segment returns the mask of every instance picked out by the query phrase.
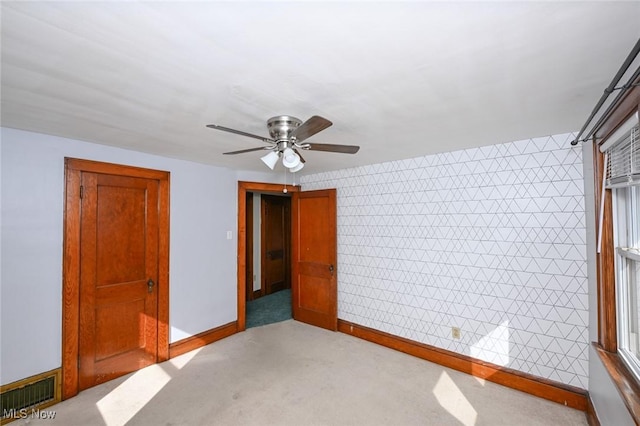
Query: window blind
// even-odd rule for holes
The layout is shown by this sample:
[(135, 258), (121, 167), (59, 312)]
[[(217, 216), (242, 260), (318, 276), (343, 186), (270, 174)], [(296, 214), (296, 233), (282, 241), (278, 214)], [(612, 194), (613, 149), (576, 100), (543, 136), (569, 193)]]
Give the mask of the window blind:
[(636, 121), (635, 125), (625, 132), (606, 149), (607, 158), (606, 185), (609, 188), (628, 186), (635, 185), (640, 185), (640, 127)]

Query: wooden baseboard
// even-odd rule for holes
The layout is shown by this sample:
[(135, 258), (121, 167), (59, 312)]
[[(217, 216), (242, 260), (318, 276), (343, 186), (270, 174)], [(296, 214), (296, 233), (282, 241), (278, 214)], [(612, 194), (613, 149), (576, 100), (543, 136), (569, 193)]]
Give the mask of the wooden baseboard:
[(417, 342), (387, 333), (338, 319), (338, 331), (412, 355), (495, 383), (499, 384), (583, 411), (587, 411), (588, 392), (582, 389), (507, 368), (464, 355)]
[(591, 398), (589, 396), (587, 399), (587, 404), (588, 402), (586, 413), (587, 419), (589, 426), (600, 426), (600, 423)]
[(238, 330), (237, 321), (232, 322), (193, 336), (170, 344), (169, 347), (169, 357), (173, 358), (177, 356), (209, 344), (235, 334)]

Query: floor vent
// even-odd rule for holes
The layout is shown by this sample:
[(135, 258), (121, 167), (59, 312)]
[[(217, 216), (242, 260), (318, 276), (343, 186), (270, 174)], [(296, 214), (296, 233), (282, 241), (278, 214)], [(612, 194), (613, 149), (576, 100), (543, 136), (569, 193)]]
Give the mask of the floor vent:
[(40, 410), (61, 401), (61, 390), (60, 386), (61, 370), (57, 369), (6, 385), (0, 387), (0, 405), (2, 412), (1, 424), (5, 424), (17, 419), (29, 418), (39, 413)]

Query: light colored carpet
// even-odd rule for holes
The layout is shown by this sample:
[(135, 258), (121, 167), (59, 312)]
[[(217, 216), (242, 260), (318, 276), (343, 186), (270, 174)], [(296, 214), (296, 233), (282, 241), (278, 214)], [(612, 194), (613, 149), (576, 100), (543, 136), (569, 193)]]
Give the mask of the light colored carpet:
[(586, 416), (582, 412), (488, 382), (340, 333), (334, 333), (290, 320), (251, 329), (205, 347), (82, 392), (78, 396), (49, 408), (57, 413), (54, 420), (21, 419), (14, 424), (77, 425), (414, 425), (587, 425)]

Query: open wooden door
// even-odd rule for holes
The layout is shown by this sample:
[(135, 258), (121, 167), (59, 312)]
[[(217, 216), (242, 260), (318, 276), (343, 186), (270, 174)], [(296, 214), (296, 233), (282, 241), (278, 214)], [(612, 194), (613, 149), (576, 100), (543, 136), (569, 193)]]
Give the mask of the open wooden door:
[(331, 330), (337, 330), (337, 236), (336, 189), (323, 190), (294, 193), (292, 199), (292, 282), (293, 316), (295, 320)]

